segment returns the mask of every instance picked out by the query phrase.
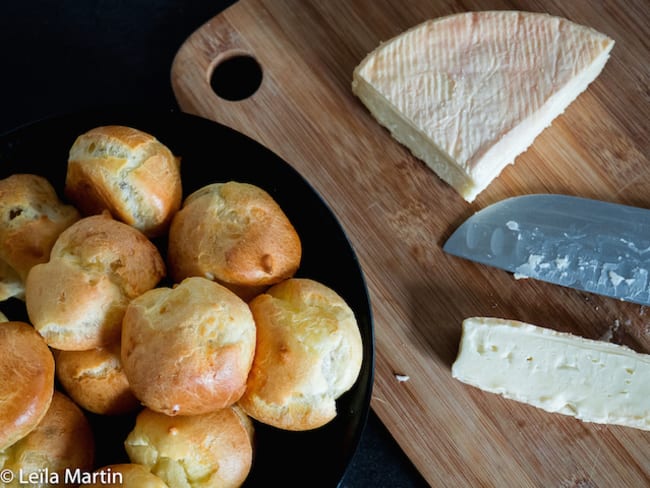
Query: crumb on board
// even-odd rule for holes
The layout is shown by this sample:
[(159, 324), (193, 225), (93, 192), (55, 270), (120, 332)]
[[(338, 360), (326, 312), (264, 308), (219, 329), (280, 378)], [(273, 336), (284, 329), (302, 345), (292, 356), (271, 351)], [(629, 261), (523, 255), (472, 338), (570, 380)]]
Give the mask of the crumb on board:
[(394, 373), (394, 375), (397, 381), (401, 383), (406, 382), (410, 380), (410, 376), (404, 374)]

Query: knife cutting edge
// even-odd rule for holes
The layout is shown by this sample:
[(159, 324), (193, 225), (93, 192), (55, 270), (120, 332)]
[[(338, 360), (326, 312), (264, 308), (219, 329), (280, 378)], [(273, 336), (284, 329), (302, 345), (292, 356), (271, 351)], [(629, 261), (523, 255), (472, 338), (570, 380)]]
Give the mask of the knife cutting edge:
[(466, 259), (512, 272), (516, 278), (533, 278), (551, 283), (644, 305), (650, 305), (650, 210), (641, 208), (565, 195), (543, 194), (532, 194), (505, 199), (477, 212), (463, 223), (451, 236), (443, 246), (445, 252)]

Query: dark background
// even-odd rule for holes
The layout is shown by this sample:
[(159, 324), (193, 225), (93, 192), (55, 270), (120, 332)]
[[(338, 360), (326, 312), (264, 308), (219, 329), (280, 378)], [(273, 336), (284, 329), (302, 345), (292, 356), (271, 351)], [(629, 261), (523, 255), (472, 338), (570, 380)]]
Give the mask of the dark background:
[[(123, 105), (133, 105), (162, 109), (178, 109), (171, 87), (169, 77), (172, 60), (179, 47), (194, 30), (235, 2), (231, 0), (196, 1), (168, 0), (147, 1), (141, 0), (67, 0), (7, 2), (0, 8), (0, 44), (2, 50), (0, 76), (0, 134), (39, 119), (81, 110)], [(341, 487), (418, 487), (426, 485), (375, 415), (371, 413), (360, 445)]]

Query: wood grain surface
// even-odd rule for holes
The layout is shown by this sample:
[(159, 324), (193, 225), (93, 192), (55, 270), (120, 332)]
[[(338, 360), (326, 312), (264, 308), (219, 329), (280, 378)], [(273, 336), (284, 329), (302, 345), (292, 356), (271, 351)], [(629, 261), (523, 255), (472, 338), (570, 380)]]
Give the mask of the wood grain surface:
[[(550, 414), (465, 385), (451, 378), (450, 367), (457, 353), (462, 319), (481, 314), (515, 319), (588, 337), (626, 344), (641, 352), (650, 352), (650, 311), (642, 307), (530, 280), (514, 280), (512, 275), (446, 255), (440, 248), (455, 227), (476, 211), (505, 197), (536, 192), (566, 193), (650, 208), (649, 125), (650, 101), (650, 5), (647, 1), (527, 0), (495, 1), (455, 0), (393, 2), (389, 0), (242, 0), (204, 25), (181, 46), (172, 67), (171, 81), (181, 109), (231, 126), (266, 145), (301, 172), (331, 206), (355, 247), (367, 278), (375, 320), (376, 370), (372, 407), (425, 478), (434, 486), (648, 486), (650, 482), (650, 432), (584, 423), (558, 414)], [(425, 20), (464, 10), (510, 9), (546, 12), (595, 28), (617, 41), (609, 61), (598, 79), (472, 204), (467, 203), (381, 128), (350, 91), (353, 68), (380, 43)], [(234, 102), (218, 98), (210, 87), (211, 72), (222, 60), (241, 53), (252, 55), (263, 68), (263, 84), (250, 98)], [(219, 164), (237, 164), (236, 158), (215, 147), (213, 158)], [(409, 381), (398, 381), (395, 375), (408, 375)]]

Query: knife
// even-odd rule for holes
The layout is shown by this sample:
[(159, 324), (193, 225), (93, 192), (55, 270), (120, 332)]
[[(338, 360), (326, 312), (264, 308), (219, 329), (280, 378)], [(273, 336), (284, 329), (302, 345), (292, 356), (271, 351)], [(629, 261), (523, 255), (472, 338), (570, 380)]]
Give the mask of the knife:
[(526, 277), (644, 305), (650, 305), (650, 210), (646, 209), (566, 195), (534, 194), (509, 198), (484, 208), (465, 221), (444, 244), (443, 250), (452, 255), (512, 272), (516, 278)]

